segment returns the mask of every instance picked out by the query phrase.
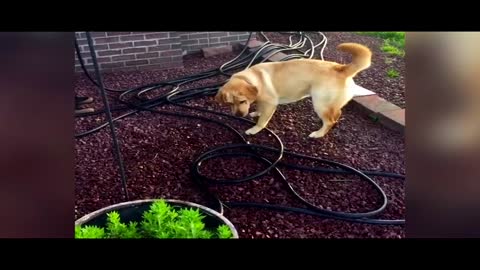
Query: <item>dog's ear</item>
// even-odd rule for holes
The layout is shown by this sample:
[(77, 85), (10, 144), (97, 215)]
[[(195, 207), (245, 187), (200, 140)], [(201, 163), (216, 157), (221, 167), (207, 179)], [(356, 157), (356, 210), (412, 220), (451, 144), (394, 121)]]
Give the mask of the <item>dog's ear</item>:
[(246, 84), (244, 88), (243, 89), (243, 93), (247, 99), (251, 102), (256, 100), (258, 94), (258, 90), (256, 86), (249, 84), (247, 86)]
[(233, 98), (232, 94), (227, 91), (219, 91), (215, 97), (215, 101), (221, 104), (233, 103)]
[(218, 92), (215, 96), (214, 98), (217, 103), (223, 104), (225, 102), (223, 93), (220, 91), (218, 91)]
[(241, 94), (247, 98), (250, 102), (252, 102), (256, 100), (259, 92), (258, 88), (253, 84), (251, 79), (249, 76), (243, 75), (238, 75), (235, 77), (241, 81), (240, 85), (241, 85), (239, 90)]

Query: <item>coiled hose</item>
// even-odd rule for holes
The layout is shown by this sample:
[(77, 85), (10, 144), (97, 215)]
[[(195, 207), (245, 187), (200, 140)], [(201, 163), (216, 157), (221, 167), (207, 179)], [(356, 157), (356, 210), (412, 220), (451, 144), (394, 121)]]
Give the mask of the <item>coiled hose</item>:
[[(406, 179), (403, 175), (392, 173), (381, 172), (361, 171), (344, 164), (325, 159), (299, 154), (286, 150), (281, 140), (274, 132), (267, 128), (263, 130), (272, 135), (276, 142), (277, 147), (250, 144), (240, 132), (223, 121), (190, 114), (158, 110), (163, 106), (168, 104), (191, 110), (199, 111), (245, 122), (253, 125), (256, 123), (248, 119), (202, 108), (186, 105), (182, 103), (196, 98), (215, 95), (219, 88), (227, 81), (208, 86), (181, 90), (182, 85), (220, 75), (230, 76), (235, 72), (265, 61), (271, 56), (281, 51), (294, 51), (299, 52), (285, 56), (281, 61), (302, 58), (313, 58), (316, 47), (323, 45), (320, 54), (323, 61), (323, 52), (327, 43), (327, 39), (323, 33), (317, 33), (324, 38), (318, 44), (314, 44), (311, 38), (303, 32), (289, 32), (289, 46), (270, 42), (264, 34), (259, 32), (266, 41), (263, 45), (248, 51), (247, 46), (253, 34), (251, 32), (242, 51), (234, 58), (218, 68), (171, 80), (144, 85), (129, 89), (121, 90), (102, 87), (105, 91), (120, 93), (117, 99), (123, 105), (112, 109), (111, 111), (128, 111), (112, 119), (112, 121), (117, 121), (142, 111), (146, 111), (174, 117), (180, 117), (213, 123), (229, 130), (235, 134), (242, 143), (225, 145), (210, 149), (193, 160), (190, 168), (192, 179), (197, 183), (213, 198), (219, 202), (218, 211), (223, 214), (224, 206), (231, 207), (251, 207), (262, 208), (280, 211), (287, 211), (353, 222), (386, 225), (405, 225), (405, 219), (389, 220), (373, 218), (385, 210), (388, 202), (386, 194), (378, 184), (368, 176), (381, 176), (400, 179)], [(356, 175), (373, 186), (376, 191), (381, 195), (382, 201), (381, 206), (371, 211), (358, 213), (332, 211), (319, 208), (298, 194), (282, 173), (279, 167), (285, 167), (318, 173), (330, 173)], [(245, 202), (223, 202), (216, 195), (211, 193), (207, 188), (213, 185), (231, 185), (253, 180), (266, 174), (272, 170), (287, 186), (289, 190), (298, 200), (304, 204), (306, 208), (291, 207), (279, 205)], [(200, 168), (205, 161), (212, 158), (231, 157), (250, 157), (268, 166), (264, 170), (240, 179), (213, 179), (200, 174)], [(282, 162), (283, 156), (290, 156), (341, 168), (340, 169), (309, 167)], [(99, 83), (90, 76), (84, 64), (77, 41), (75, 40), (76, 53), (85, 74), (94, 85), (100, 87)], [(172, 90), (150, 99), (144, 95), (150, 91), (171, 85)], [(77, 139), (94, 133), (109, 125), (109, 121), (90, 130), (76, 135)], [(270, 160), (261, 155), (258, 150), (266, 151), (277, 155), (274, 159)], [(105, 113), (104, 109), (84, 116), (90, 116)], [(247, 149), (249, 153), (237, 151), (240, 149)], [(292, 42), (294, 37), (298, 38), (297, 43)], [(306, 44), (311, 45), (304, 51)]]

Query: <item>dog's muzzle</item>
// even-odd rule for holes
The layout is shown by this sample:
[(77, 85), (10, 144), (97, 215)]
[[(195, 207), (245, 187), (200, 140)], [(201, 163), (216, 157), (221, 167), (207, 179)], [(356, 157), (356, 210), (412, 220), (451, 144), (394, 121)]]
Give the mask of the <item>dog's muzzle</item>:
[(234, 116), (240, 117), (244, 117), (248, 114), (245, 114), (241, 112), (238, 111), (234, 113), (236, 115)]

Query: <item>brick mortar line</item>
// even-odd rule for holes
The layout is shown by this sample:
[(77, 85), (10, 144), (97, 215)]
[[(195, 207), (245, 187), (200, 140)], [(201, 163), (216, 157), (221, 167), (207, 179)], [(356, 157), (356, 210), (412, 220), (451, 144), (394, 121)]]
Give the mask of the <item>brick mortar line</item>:
[[(354, 97), (352, 101), (355, 105), (361, 108), (364, 113), (371, 117), (378, 119), (381, 124), (393, 130), (403, 133), (405, 130), (405, 110), (384, 99), (380, 97), (376, 94), (371, 95)], [(286, 54), (279, 52), (272, 56), (266, 61), (272, 61), (274, 62), (286, 56)], [(257, 40), (252, 40), (247, 46), (251, 49), (261, 46), (265, 43)]]

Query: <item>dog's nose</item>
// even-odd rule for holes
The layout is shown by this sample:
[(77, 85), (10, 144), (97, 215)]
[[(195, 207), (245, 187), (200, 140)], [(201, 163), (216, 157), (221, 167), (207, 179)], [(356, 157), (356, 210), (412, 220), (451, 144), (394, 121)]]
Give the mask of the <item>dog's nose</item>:
[(240, 117), (244, 116), (243, 115), (242, 112), (237, 112), (239, 111), (235, 112), (235, 116)]

